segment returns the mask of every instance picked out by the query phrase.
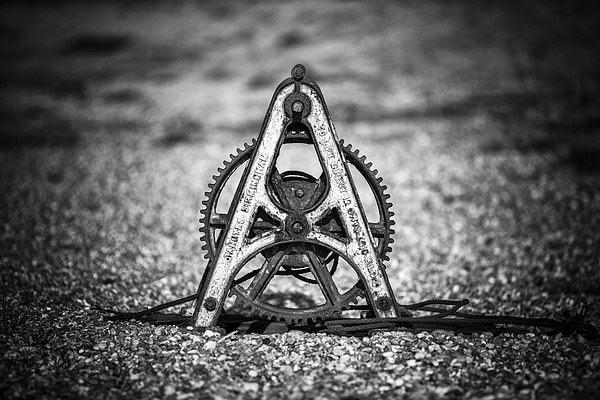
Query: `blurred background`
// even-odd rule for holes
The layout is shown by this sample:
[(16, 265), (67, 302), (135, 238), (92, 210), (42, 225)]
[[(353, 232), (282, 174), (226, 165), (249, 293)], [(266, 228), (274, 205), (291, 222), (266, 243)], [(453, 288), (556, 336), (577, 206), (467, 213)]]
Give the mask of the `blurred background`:
[(53, 305), (69, 310), (94, 303), (135, 309), (195, 292), (204, 267), (198, 231), (199, 210), (212, 175), (236, 148), (256, 137), (274, 89), (300, 61), (321, 87), (339, 135), (371, 160), (388, 186), (396, 221), (393, 250), (387, 271), (400, 303), (435, 297), (472, 298), (475, 310), (540, 315), (583, 301), (593, 301), (600, 293), (600, 173), (598, 10), (591, 2), (355, 1), (230, 1), (112, 1), (3, 2), (0, 8), (0, 284), (4, 309)]

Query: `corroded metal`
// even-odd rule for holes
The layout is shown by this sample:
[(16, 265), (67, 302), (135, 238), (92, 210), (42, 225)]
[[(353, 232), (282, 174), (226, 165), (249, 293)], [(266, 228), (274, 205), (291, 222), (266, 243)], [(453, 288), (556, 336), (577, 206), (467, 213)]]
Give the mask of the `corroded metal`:
[[(391, 241), (391, 212), (378, 180), (369, 176), (370, 166), (359, 168), (364, 160), (339, 141), (317, 83), (305, 78), (305, 68), (299, 64), (292, 71), (292, 77), (281, 83), (276, 90), (257, 141), (239, 152), (229, 164), (238, 167), (236, 160), (248, 161), (227, 215), (216, 214), (214, 204), (222, 189), (218, 175), (205, 202), (204, 219), (205, 247), (208, 251), (209, 262), (200, 286), (193, 321), (196, 327), (210, 327), (215, 325), (227, 295), (231, 292), (261, 315), (292, 321), (321, 318), (338, 313), (360, 295), (365, 295), (376, 317), (396, 317), (398, 309), (382, 263)], [(295, 276), (301, 271), (310, 272), (325, 297), (325, 303), (314, 307), (291, 309), (274, 306), (261, 301), (260, 296), (275, 275), (285, 273), (284, 269)], [(306, 143), (314, 146), (323, 172), (319, 179), (297, 171), (280, 172), (274, 167), (283, 142), (288, 143)], [(381, 220), (369, 223), (360, 202), (347, 163), (357, 166), (377, 196)], [(360, 281), (346, 293), (340, 293), (332, 277), (340, 256), (356, 271)], [(260, 253), (266, 260), (246, 289), (234, 283), (234, 279), (243, 266)], [(218, 238), (211, 229), (218, 226), (222, 231)]]

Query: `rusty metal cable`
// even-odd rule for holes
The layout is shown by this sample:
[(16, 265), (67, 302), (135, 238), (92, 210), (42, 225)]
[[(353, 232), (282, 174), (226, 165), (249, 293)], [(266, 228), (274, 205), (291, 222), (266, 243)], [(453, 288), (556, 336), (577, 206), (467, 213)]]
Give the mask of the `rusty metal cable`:
[[(434, 313), (428, 316), (412, 316), (389, 318), (341, 318), (310, 323), (303, 326), (287, 325), (288, 330), (298, 329), (310, 332), (322, 332), (346, 336), (364, 336), (377, 331), (403, 330), (414, 331), (430, 331), (439, 329), (465, 333), (481, 332), (504, 333), (518, 333), (531, 332), (524, 327), (545, 329), (542, 333), (552, 334), (561, 332), (567, 334), (580, 334), (589, 340), (596, 340), (598, 336), (596, 328), (585, 321), (587, 308), (583, 307), (579, 313), (567, 320), (558, 320), (547, 318), (518, 317), (503, 315), (486, 315), (466, 313), (458, 311), (469, 303), (468, 299), (456, 300), (431, 299), (423, 302), (400, 306), (409, 310)], [(162, 304), (139, 312), (122, 312), (95, 306), (94, 309), (110, 314), (105, 319), (115, 321), (136, 320), (157, 325), (174, 324), (188, 324), (190, 317), (176, 314), (164, 314), (159, 311), (196, 300), (198, 295), (194, 294), (189, 296)], [(270, 321), (260, 321), (260, 318), (225, 315), (222, 319), (223, 323), (230, 327), (253, 321), (268, 325)], [(449, 309), (437, 308), (432, 305), (451, 305)]]

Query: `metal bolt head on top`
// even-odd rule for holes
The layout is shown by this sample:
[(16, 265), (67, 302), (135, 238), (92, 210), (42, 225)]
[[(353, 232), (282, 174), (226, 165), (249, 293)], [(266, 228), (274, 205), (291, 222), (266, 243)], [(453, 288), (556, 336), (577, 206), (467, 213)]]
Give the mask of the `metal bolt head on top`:
[(294, 80), (299, 81), (303, 79), (305, 77), (306, 69), (303, 64), (297, 64), (292, 68), (291, 72), (291, 76)]

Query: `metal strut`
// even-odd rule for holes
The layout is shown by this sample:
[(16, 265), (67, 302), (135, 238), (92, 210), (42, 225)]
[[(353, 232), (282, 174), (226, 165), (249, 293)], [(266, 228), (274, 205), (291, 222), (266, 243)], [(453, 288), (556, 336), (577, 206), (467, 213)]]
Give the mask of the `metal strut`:
[[(231, 292), (248, 303), (255, 303), (266, 315), (282, 316), (294, 321), (312, 319), (341, 311), (343, 304), (356, 294), (341, 293), (332, 278), (331, 260), (344, 259), (356, 272), (360, 280), (354, 288), (362, 291), (374, 315), (379, 318), (392, 318), (398, 316), (399, 311), (382, 262), (388, 243), (378, 247), (376, 230), (389, 228), (390, 223), (368, 223), (348, 167), (349, 158), (343, 145), (339, 141), (319, 87), (315, 82), (305, 77), (305, 67), (297, 64), (292, 70), (292, 76), (278, 86), (272, 99), (257, 141), (246, 155), (248, 161), (230, 206), (227, 215), (205, 212), (206, 231), (210, 233), (211, 223), (223, 229), (217, 238), (203, 238), (213, 244), (208, 264), (199, 287), (192, 323), (197, 328), (215, 327), (227, 296)], [(261, 303), (260, 296), (276, 274), (282, 274), (284, 269), (293, 272), (294, 268), (311, 274), (324, 295), (325, 303), (310, 310), (281, 308)], [(281, 173), (274, 167), (283, 143), (301, 143), (313, 145), (323, 172), (318, 179), (307, 174)], [(262, 255), (266, 259), (261, 268), (252, 275), (253, 280), (247, 288), (236, 285), (234, 279), (243, 266), (258, 255)], [(305, 200), (297, 200), (307, 192)]]

